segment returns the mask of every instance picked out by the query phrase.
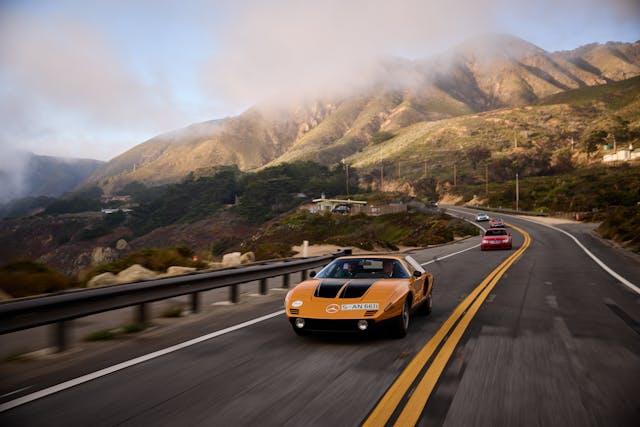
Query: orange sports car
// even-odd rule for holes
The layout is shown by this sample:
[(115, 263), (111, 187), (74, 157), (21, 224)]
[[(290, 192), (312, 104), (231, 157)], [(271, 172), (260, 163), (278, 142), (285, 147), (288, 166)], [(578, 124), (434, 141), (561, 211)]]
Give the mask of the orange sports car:
[(311, 273), (311, 278), (300, 283), (287, 293), (285, 300), (286, 314), (295, 332), (300, 335), (310, 332), (333, 331), (348, 331), (363, 332), (385, 325), (390, 326), (393, 335), (399, 338), (404, 337), (407, 333), (411, 313), (417, 309), (428, 315), (431, 311), (432, 299), (433, 276), (422, 268), (418, 262), (408, 255), (369, 255), (367, 256), (346, 256), (335, 259), (316, 274)]

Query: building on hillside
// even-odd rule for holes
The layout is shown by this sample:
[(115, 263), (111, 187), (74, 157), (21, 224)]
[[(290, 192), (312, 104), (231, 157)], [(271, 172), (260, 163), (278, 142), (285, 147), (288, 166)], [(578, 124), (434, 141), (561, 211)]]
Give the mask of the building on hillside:
[(406, 212), (407, 210), (407, 205), (401, 201), (395, 201), (385, 205), (372, 206), (368, 205), (366, 201), (362, 201), (347, 199), (326, 199), (323, 193), (322, 198), (313, 199), (314, 206), (309, 210), (313, 213), (330, 211), (329, 212), (348, 214), (363, 214), (373, 216)]
[(350, 213), (352, 209), (356, 206), (364, 206), (368, 203), (365, 201), (360, 201), (348, 199), (327, 199), (323, 192), (321, 198), (311, 200), (316, 204), (315, 212), (319, 212), (326, 211), (344, 213)]
[(635, 151), (631, 145), (630, 145), (629, 149), (618, 150), (617, 152), (610, 154), (604, 155), (603, 160), (604, 163), (622, 161), (629, 161), (640, 160), (640, 151)]

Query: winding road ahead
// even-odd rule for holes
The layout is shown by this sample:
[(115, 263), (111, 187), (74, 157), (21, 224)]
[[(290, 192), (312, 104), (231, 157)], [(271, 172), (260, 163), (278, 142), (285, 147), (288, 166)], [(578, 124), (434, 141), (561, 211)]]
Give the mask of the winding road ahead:
[[(640, 285), (640, 258), (610, 246), (575, 224), (557, 226), (570, 233), (611, 271), (597, 264), (573, 239), (558, 230), (521, 218), (504, 216), (515, 238), (513, 251), (480, 252), (478, 236), (448, 245), (413, 252), (413, 256), (435, 275), (434, 304), (432, 316), (413, 315), (407, 338), (296, 337), (282, 313), (283, 293), (275, 290), (249, 304), (220, 308), (218, 314), (194, 316), (180, 326), (157, 333), (151, 331), (93, 352), (76, 352), (35, 366), (0, 366), (0, 426), (112, 426), (117, 425), (228, 426), (477, 425), (481, 426), (572, 425), (639, 425), (640, 416), (640, 294), (632, 287)], [(472, 211), (456, 208), (457, 214), (472, 218)]]

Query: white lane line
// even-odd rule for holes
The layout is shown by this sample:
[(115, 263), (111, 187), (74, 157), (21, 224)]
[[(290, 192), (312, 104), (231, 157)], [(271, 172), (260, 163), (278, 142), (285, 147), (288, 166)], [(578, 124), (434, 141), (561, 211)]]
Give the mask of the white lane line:
[(574, 242), (606, 272), (626, 286), (630, 289), (639, 294), (640, 294), (640, 288), (639, 288), (628, 280), (623, 277), (609, 267), (585, 247), (578, 239), (568, 232), (559, 228), (546, 223), (519, 216), (505, 215), (505, 216), (517, 218), (519, 219), (548, 227), (564, 234), (571, 238)]
[[(472, 249), (474, 249), (480, 246), (480, 244), (471, 247), (457, 252), (446, 255), (442, 257), (437, 257), (430, 261), (420, 264), (421, 266), (425, 266), (432, 263), (463, 253)], [(486, 229), (480, 225), (466, 218), (462, 217), (457, 218), (462, 219), (467, 222), (475, 226), (484, 232)]]
[(170, 347), (147, 354), (91, 373), (47, 388), (21, 397), (11, 401), (0, 404), (0, 413), (30, 402), (76, 386), (130, 367), (153, 359), (194, 345), (213, 338), (247, 327), (280, 315), (284, 314), (286, 310), (282, 310), (254, 319), (217, 331), (192, 339)]
[(574, 236), (568, 232), (559, 228), (545, 223), (532, 220), (525, 218), (520, 218), (522, 219), (542, 225), (560, 232), (568, 236), (590, 257), (604, 270), (613, 277), (632, 290), (639, 294), (640, 294), (640, 289), (635, 285), (620, 275), (608, 266), (598, 258), (591, 252)]
[(430, 261), (420, 264), (421, 266), (425, 266), (432, 263), (437, 262), (450, 257), (463, 253), (472, 249), (474, 249), (480, 246), (480, 244), (476, 245), (463, 250), (446, 255), (441, 257), (437, 257)]
[(0, 398), (4, 398), (9, 396), (23, 391), (32, 387), (33, 386), (28, 386), (15, 390), (11, 392), (1, 395)]

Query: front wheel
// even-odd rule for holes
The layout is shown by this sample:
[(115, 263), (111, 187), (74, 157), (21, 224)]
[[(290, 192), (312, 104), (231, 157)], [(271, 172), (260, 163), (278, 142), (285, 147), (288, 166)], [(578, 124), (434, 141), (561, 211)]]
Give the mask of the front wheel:
[(407, 334), (410, 318), (410, 312), (409, 301), (407, 297), (404, 302), (401, 314), (396, 318), (393, 330), (393, 336), (396, 338), (404, 338)]
[(432, 310), (432, 293), (430, 292), (426, 299), (422, 304), (422, 305), (420, 309), (421, 314), (423, 314), (427, 316), (431, 314)]

